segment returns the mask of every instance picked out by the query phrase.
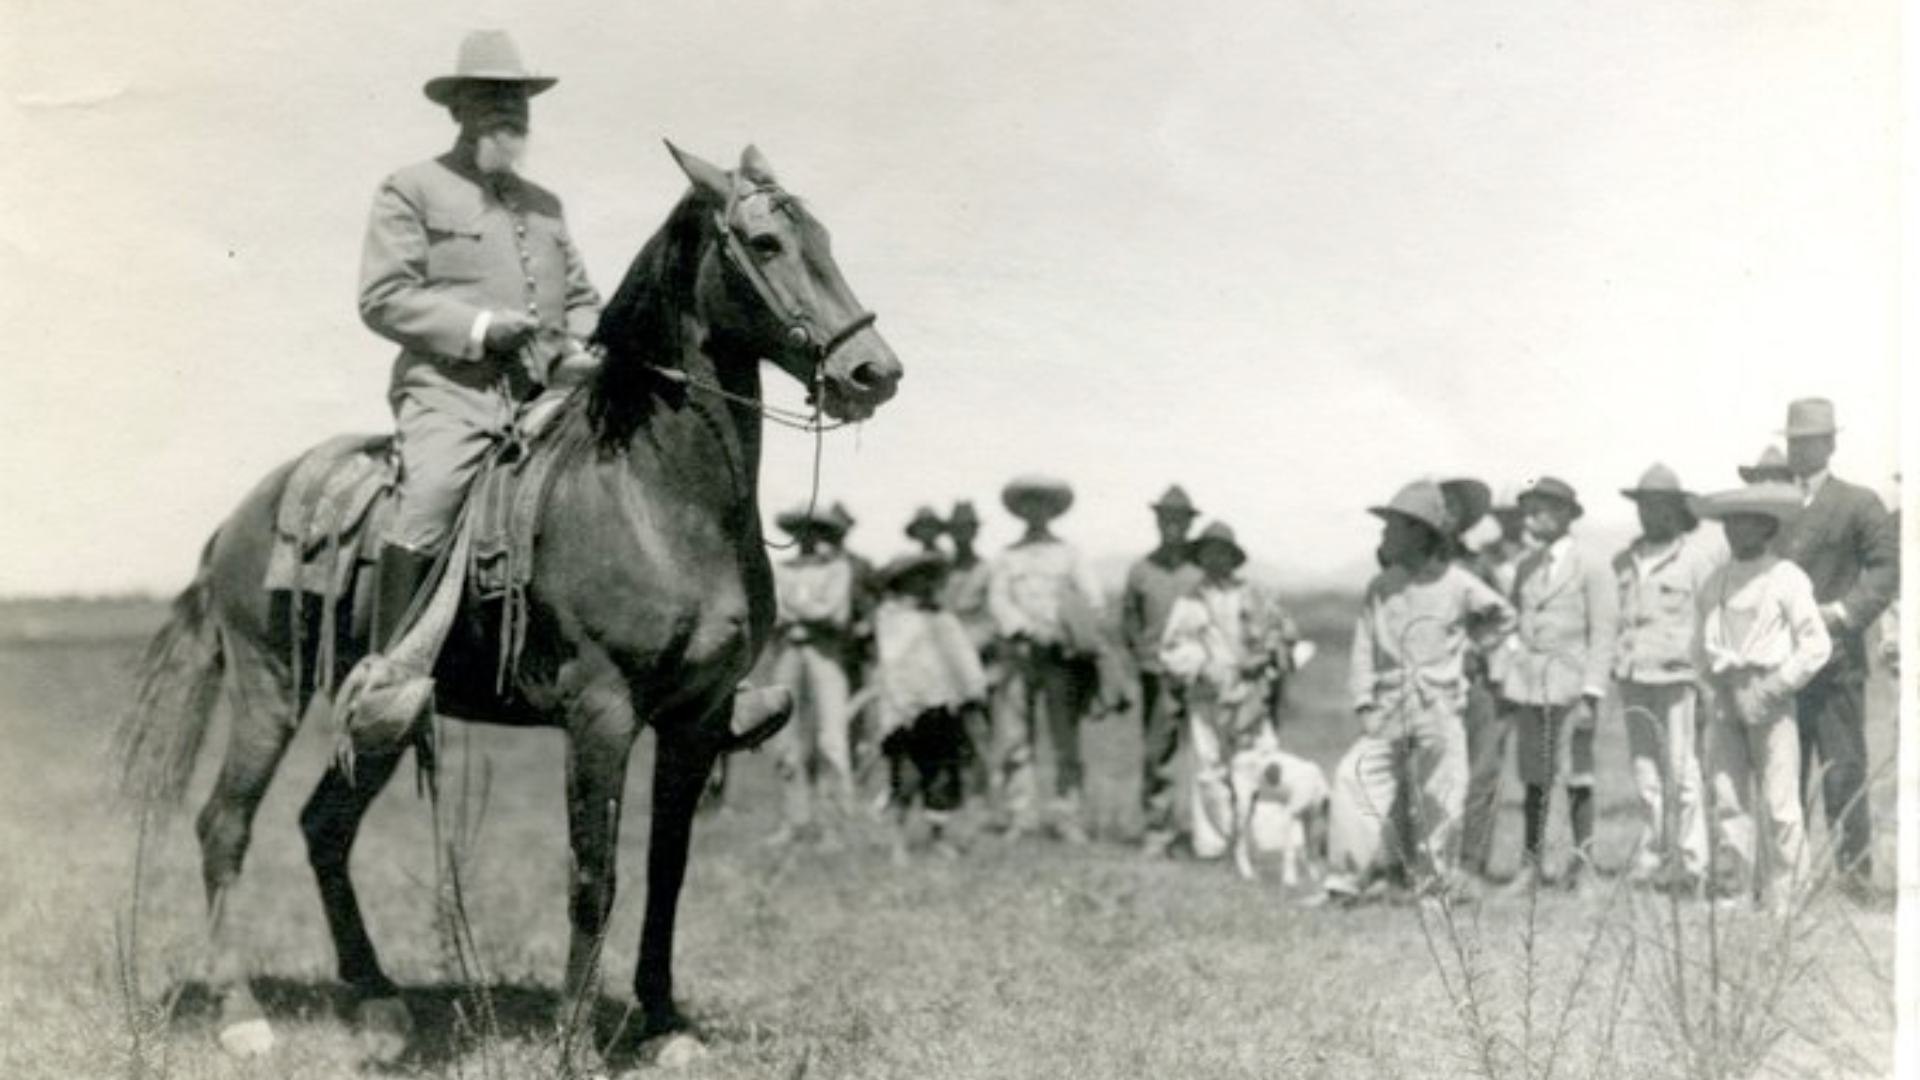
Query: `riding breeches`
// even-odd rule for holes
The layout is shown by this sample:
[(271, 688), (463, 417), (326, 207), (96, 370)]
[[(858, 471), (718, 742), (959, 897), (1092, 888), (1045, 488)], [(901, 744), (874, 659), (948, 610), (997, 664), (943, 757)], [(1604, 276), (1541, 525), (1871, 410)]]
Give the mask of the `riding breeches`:
[(436, 553), (446, 544), (468, 492), (488, 453), (512, 427), (518, 400), (528, 388), (523, 379), (510, 379), (501, 365), (489, 362), (444, 361), (403, 356), (397, 366), (389, 397), (394, 414), (401, 467), (394, 512), (385, 541), (422, 554)]

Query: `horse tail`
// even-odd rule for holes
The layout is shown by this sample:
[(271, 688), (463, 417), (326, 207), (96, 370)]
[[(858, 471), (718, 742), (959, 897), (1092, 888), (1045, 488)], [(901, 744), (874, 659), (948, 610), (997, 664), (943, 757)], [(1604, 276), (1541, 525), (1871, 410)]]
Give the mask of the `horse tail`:
[(194, 581), (173, 601), (171, 617), (149, 643), (138, 669), (135, 699), (117, 725), (111, 743), (119, 794), (128, 804), (145, 811), (170, 812), (181, 805), (221, 689), (226, 657), (221, 627), (213, 612), (212, 538), (203, 551)]

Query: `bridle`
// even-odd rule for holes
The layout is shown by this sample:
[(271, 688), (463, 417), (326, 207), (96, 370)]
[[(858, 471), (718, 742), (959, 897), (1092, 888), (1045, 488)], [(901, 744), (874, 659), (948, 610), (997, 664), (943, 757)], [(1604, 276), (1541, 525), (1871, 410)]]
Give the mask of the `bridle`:
[[(761, 193), (777, 201), (784, 197), (778, 188), (763, 184), (733, 198), (713, 219), (725, 263), (749, 283), (769, 312), (782, 322), (787, 342), (797, 348), (807, 348), (811, 354), (810, 412), (806, 413), (770, 405), (758, 398), (729, 391), (713, 382), (693, 378), (677, 368), (650, 368), (657, 376), (749, 409), (770, 422), (815, 436), (808, 511), (811, 515), (817, 507), (824, 433), (849, 425), (850, 421), (823, 422), (826, 365), (834, 353), (854, 336), (877, 322), (877, 314), (864, 310), (830, 334), (821, 334), (803, 305), (785, 293), (764, 274), (728, 222), (729, 215), (742, 199)], [(795, 542), (784, 543), (763, 541), (771, 549), (794, 548)]]
[(815, 370), (814, 382), (818, 383), (821, 371), (836, 351), (853, 337), (876, 322), (877, 314), (863, 310), (831, 333), (823, 333), (804, 306), (765, 275), (728, 222), (730, 212), (744, 200), (757, 194), (766, 195), (780, 208), (786, 196), (776, 187), (761, 184), (735, 197), (716, 217), (716, 227), (722, 240), (721, 251), (728, 264), (750, 284), (770, 312), (783, 323), (785, 337), (791, 346), (810, 350)]

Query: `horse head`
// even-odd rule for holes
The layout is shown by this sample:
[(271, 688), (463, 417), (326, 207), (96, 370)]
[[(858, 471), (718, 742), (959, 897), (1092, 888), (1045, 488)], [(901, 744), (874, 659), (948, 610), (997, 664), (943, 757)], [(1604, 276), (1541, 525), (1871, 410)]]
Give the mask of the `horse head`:
[(728, 325), (739, 339), (727, 344), (772, 362), (809, 388), (809, 399), (836, 420), (863, 420), (894, 395), (903, 367), (875, 326), (875, 317), (857, 301), (833, 258), (828, 231), (797, 198), (781, 188), (763, 154), (749, 145), (732, 173), (718, 168), (668, 143), (668, 149), (710, 207), (717, 241), (696, 286), (708, 304), (729, 307), (728, 318), (708, 320), (710, 325)]

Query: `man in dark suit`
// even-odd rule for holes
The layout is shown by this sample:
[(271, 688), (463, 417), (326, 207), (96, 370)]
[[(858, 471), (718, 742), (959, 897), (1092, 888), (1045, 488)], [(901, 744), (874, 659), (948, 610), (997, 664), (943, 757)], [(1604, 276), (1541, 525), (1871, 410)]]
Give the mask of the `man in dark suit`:
[(1815, 398), (1790, 403), (1786, 431), (1789, 464), (1802, 493), (1804, 509), (1781, 533), (1779, 551), (1806, 571), (1834, 646), (1831, 660), (1795, 698), (1802, 748), (1802, 798), (1810, 802), (1812, 778), (1819, 775), (1822, 801), (1835, 848), (1842, 888), (1857, 899), (1871, 896), (1872, 860), (1871, 818), (1868, 800), (1864, 702), (1868, 658), (1865, 634), (1898, 593), (1898, 540), (1890, 516), (1875, 493), (1832, 476), (1827, 467), (1836, 442), (1835, 410), (1830, 400)]

